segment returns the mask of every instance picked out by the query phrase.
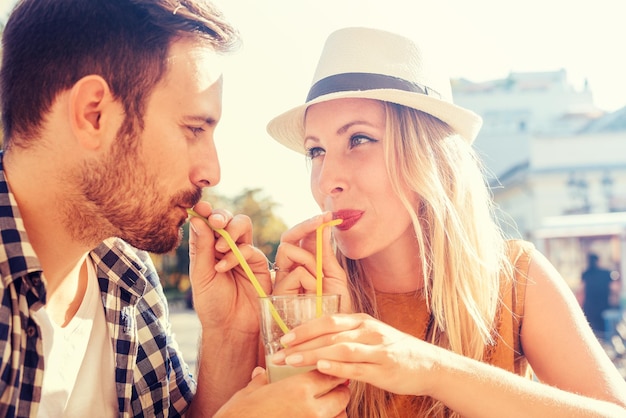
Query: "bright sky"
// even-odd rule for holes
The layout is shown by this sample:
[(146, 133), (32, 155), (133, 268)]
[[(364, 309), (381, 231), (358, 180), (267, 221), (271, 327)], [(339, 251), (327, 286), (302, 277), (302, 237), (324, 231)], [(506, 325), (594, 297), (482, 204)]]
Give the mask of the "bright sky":
[[(243, 34), (244, 46), (238, 53), (228, 59), (225, 74), (224, 115), (217, 132), (217, 143), (222, 169), (222, 180), (216, 191), (232, 197), (245, 188), (260, 188), (279, 205), (277, 211), (289, 227), (319, 212), (309, 194), (307, 165), (303, 157), (279, 145), (266, 134), (265, 125), (273, 116), (304, 102), (323, 43), (330, 32), (343, 26), (369, 26), (396, 31), (427, 42), (441, 50), (452, 77), (462, 77), (475, 81), (504, 78), (512, 71), (551, 71), (565, 68), (573, 86), (580, 89), (587, 78), (597, 106), (610, 111), (626, 106), (626, 23), (626, 1), (622, 0), (427, 0), (214, 0)], [(0, 0), (0, 14), (11, 0)]]

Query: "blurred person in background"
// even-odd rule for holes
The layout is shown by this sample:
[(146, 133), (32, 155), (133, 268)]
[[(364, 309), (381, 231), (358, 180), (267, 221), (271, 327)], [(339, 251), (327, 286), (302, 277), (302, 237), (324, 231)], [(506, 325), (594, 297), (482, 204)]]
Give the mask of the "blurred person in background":
[(610, 330), (605, 329), (605, 321), (602, 313), (618, 306), (615, 302), (615, 291), (617, 287), (613, 272), (607, 269), (603, 268), (599, 265), (599, 255), (590, 252), (587, 256), (587, 268), (582, 274), (582, 291), (583, 299), (582, 304), (583, 310), (591, 327), (599, 338), (605, 338), (605, 332)]

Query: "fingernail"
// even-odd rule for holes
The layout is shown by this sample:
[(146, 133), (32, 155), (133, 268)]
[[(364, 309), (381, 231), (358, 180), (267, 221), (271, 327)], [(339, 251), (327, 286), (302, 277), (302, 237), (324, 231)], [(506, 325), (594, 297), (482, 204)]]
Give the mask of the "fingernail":
[(222, 214), (216, 213), (217, 214), (212, 214), (211, 217), (215, 220), (221, 222), (225, 222), (226, 220), (226, 219)]
[(296, 337), (294, 333), (290, 332), (281, 337), (280, 342), (284, 345), (286, 345), (294, 341)]
[(282, 351), (280, 351), (272, 355), (271, 360), (274, 364), (281, 364), (284, 362), (285, 358), (286, 357), (284, 352)]
[(303, 356), (299, 354), (292, 354), (294, 355), (287, 356), (285, 359), (285, 363), (288, 365), (297, 365), (303, 362)]
[(318, 214), (308, 219), (306, 222), (310, 224), (317, 224), (323, 221), (323, 214)]
[(317, 367), (318, 369), (322, 369), (326, 370), (331, 368), (330, 362), (329, 362), (325, 360), (319, 360), (317, 363)]
[(253, 379), (257, 376), (261, 374), (265, 373), (265, 369), (264, 369), (261, 367), (255, 367), (255, 369), (253, 370), (251, 378)]
[(225, 269), (227, 264), (225, 260), (221, 260), (215, 265), (215, 269), (219, 271)]
[(197, 235), (199, 235), (198, 232), (193, 224), (193, 222), (189, 222), (190, 229)]

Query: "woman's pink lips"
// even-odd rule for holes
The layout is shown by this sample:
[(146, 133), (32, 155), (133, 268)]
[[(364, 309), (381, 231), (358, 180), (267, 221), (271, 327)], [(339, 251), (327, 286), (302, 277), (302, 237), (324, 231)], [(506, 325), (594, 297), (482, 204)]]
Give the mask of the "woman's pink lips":
[(359, 221), (364, 212), (360, 210), (340, 210), (333, 213), (333, 219), (341, 219), (344, 221), (335, 227), (343, 232), (344, 231), (350, 229), (355, 223)]

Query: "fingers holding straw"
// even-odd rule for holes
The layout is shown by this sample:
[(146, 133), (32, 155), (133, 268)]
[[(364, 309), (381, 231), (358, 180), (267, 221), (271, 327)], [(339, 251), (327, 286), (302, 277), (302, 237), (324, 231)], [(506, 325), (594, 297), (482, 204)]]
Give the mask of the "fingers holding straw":
[[(259, 297), (268, 297), (258, 280), (249, 266), (245, 258), (228, 232), (222, 228), (215, 228), (211, 226), (206, 218), (198, 214), (191, 209), (187, 209), (189, 215), (200, 218), (216, 232), (225, 239), (228, 245), (238, 261), (257, 293)], [(270, 307), (272, 315), (283, 332), (287, 333), (289, 330), (273, 306)]]

